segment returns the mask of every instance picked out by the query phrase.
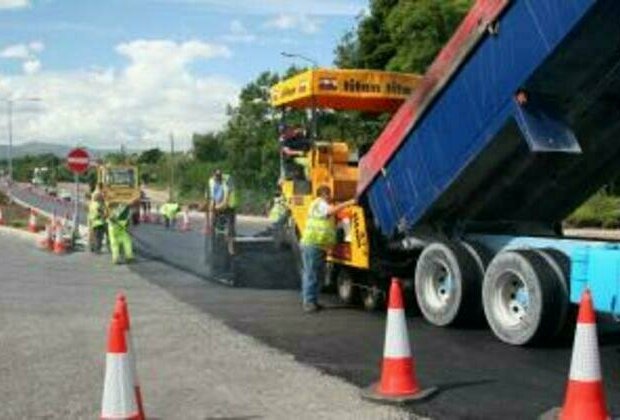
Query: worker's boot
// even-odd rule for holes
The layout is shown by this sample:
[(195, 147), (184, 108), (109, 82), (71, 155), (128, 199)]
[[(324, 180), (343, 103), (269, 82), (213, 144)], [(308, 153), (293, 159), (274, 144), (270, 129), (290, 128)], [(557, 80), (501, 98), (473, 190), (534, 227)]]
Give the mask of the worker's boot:
[(322, 305), (319, 304), (315, 302), (308, 302), (303, 304), (303, 311), (306, 313), (315, 313), (323, 309)]

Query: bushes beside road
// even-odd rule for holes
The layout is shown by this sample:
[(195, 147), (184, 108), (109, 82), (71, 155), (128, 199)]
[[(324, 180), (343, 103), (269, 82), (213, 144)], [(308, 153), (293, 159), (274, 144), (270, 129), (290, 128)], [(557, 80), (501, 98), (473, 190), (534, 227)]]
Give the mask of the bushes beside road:
[(566, 219), (565, 224), (569, 227), (574, 227), (578, 228), (582, 227), (613, 228), (620, 228), (620, 197), (606, 193), (605, 191), (599, 191), (581, 206)]

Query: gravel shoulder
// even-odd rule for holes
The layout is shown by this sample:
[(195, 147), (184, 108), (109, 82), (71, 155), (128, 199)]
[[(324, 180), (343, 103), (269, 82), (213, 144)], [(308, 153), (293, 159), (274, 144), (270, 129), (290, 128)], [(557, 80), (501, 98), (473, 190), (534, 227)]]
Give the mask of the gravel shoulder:
[[(148, 417), (160, 419), (220, 419), (224, 418), (313, 419), (388, 419), (411, 418), (398, 409), (361, 402), (356, 387), (297, 362), (289, 355), (262, 344), (254, 339), (234, 331), (209, 315), (175, 299), (163, 289), (146, 281), (126, 266), (112, 267), (107, 256), (79, 254), (57, 257), (35, 249), (31, 242), (3, 235), (0, 244), (2, 269), (0, 276), (0, 418), (96, 418), (99, 412), (104, 370), (106, 331), (116, 292), (124, 289), (128, 299), (140, 378)], [(193, 276), (180, 273), (174, 281), (186, 286), (201, 282)], [(136, 264), (153, 265), (149, 269), (156, 270), (159, 263), (141, 260)]]

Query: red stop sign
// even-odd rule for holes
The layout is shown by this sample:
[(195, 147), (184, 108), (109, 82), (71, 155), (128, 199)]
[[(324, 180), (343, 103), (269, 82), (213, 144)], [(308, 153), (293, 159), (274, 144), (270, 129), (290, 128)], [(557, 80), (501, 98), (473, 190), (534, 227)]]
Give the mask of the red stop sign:
[(90, 157), (88, 153), (85, 149), (81, 148), (75, 148), (68, 153), (67, 160), (67, 166), (73, 173), (80, 174), (84, 172), (88, 169), (90, 161)]

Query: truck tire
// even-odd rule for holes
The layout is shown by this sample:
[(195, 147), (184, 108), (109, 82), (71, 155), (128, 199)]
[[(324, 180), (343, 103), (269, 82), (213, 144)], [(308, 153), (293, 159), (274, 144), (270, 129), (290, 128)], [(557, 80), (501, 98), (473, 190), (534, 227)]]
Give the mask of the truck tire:
[(352, 305), (357, 303), (359, 299), (359, 288), (355, 286), (354, 281), (353, 274), (351, 270), (345, 269), (340, 269), (338, 272), (336, 286), (338, 296), (342, 303), (349, 305)]
[(559, 319), (556, 333), (552, 336), (562, 338), (568, 338), (573, 335), (577, 313), (577, 306), (570, 303), (570, 258), (565, 254), (557, 249), (549, 248), (543, 248), (534, 250), (543, 257), (551, 267), (558, 278), (560, 287), (558, 290), (558, 296), (561, 314)]
[(485, 315), (492, 330), (499, 339), (511, 345), (527, 345), (538, 344), (555, 336), (562, 318), (562, 289), (561, 280), (547, 260), (539, 252), (531, 250), (503, 251), (495, 257), (489, 266), (484, 279), (482, 295)]
[(464, 247), (456, 243), (434, 242), (427, 246), (420, 255), (417, 262), (415, 274), (415, 291), (419, 307), (424, 317), (431, 323), (438, 326), (448, 326), (469, 323), (480, 314), (480, 289), (481, 279), (478, 268), (474, 260)]
[[(459, 243), (467, 252), (472, 258), (476, 268), (476, 291), (481, 297), (482, 289), (482, 285), (486, 270), (491, 260), (492, 253), (483, 245), (477, 242), (471, 241), (461, 241)], [(472, 309), (470, 316), (470, 321), (474, 324), (482, 326), (485, 325), (485, 318), (480, 296), (480, 299)]]
[(327, 262), (325, 265), (325, 271), (322, 277), (323, 281), (322, 286), (322, 291), (326, 293), (332, 293), (336, 291), (337, 285), (337, 279), (339, 271), (343, 268), (332, 262)]
[(366, 277), (368, 280), (366, 286), (360, 289), (361, 300), (363, 308), (367, 311), (371, 312), (379, 310), (384, 307), (386, 301), (385, 297), (386, 293), (380, 286), (381, 280), (371, 273), (367, 273)]

